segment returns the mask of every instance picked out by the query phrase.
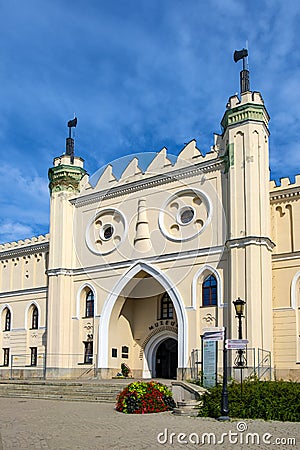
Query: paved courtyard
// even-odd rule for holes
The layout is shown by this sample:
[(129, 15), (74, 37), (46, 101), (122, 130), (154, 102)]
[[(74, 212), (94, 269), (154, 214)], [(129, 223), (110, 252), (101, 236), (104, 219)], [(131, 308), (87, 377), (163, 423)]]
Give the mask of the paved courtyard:
[[(215, 448), (224, 449), (275, 449), (300, 448), (300, 423), (269, 422), (259, 421), (232, 421), (228, 423), (221, 423), (212, 419), (181, 417), (166, 413), (142, 415), (126, 415), (115, 411), (113, 404), (101, 403), (75, 402), (16, 398), (0, 398), (1, 418), (1, 434), (0, 449), (107, 449), (129, 449), (186, 448), (190, 449), (199, 447), (203, 449)], [(287, 444), (290, 437), (297, 442), (293, 445)], [(211, 433), (209, 437), (203, 433)], [(250, 443), (244, 443), (248, 439)]]

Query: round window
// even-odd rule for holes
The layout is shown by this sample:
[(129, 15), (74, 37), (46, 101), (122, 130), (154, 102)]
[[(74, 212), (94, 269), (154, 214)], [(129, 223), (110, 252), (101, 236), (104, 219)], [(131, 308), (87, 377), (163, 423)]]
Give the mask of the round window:
[(114, 227), (110, 224), (105, 224), (100, 231), (100, 236), (102, 239), (107, 241), (108, 240), (113, 236), (114, 231)]
[(179, 215), (178, 217), (179, 221), (182, 225), (189, 224), (193, 219), (195, 215), (194, 209), (190, 207), (184, 207), (179, 211)]

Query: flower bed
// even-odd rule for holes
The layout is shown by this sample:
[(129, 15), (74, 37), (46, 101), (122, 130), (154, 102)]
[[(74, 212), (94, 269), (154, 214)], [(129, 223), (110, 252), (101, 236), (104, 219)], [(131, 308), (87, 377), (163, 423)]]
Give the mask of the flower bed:
[(148, 382), (137, 381), (130, 384), (117, 396), (116, 410), (128, 414), (140, 414), (160, 412), (172, 410), (176, 405), (172, 396), (172, 392), (164, 385), (160, 383), (152, 381)]

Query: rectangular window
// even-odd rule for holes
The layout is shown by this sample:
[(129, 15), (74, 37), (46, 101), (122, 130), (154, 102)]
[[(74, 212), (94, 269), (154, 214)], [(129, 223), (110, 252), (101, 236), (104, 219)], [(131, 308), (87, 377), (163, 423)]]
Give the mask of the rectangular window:
[(9, 366), (9, 357), (10, 349), (8, 348), (4, 348), (3, 351), (4, 351), (3, 358), (3, 366)]
[(37, 366), (37, 347), (32, 347), (30, 348), (31, 352), (31, 360), (30, 365), (33, 366)]
[(117, 349), (116, 348), (112, 348), (112, 357), (117, 357)]
[(167, 293), (165, 293), (161, 299), (160, 302), (160, 319), (172, 319), (173, 317), (173, 305), (172, 301)]
[(122, 358), (124, 358), (128, 359), (129, 349), (127, 346), (122, 346)]
[(93, 362), (93, 341), (87, 341), (89, 342), (84, 342), (84, 363), (87, 364), (92, 364)]

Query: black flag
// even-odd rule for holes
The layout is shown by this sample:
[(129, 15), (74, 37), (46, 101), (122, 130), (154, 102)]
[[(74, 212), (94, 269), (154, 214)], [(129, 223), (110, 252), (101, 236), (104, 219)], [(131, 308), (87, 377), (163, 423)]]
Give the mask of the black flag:
[(69, 121), (68, 122), (68, 126), (69, 128), (76, 127), (77, 123), (77, 117), (75, 117), (75, 118)]
[(243, 49), (239, 51), (235, 51), (233, 57), (235, 62), (236, 62), (243, 58), (248, 56), (248, 50), (244, 48)]

